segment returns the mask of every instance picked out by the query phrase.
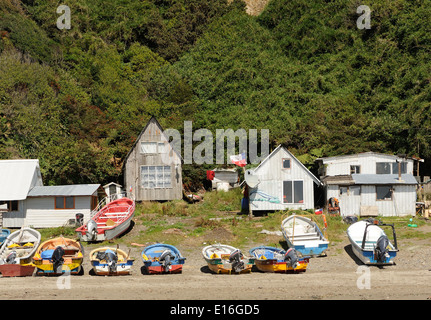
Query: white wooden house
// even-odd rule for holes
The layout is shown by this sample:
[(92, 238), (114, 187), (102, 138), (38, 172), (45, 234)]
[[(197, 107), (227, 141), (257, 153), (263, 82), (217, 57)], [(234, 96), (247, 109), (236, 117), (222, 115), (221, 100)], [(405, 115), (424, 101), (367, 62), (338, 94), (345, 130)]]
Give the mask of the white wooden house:
[(270, 154), (253, 170), (253, 175), (257, 183), (255, 188), (248, 188), (250, 208), (253, 213), (260, 211), (275, 211), (289, 209), (314, 209), (314, 185), (321, 186), (322, 184), (319, 179), (312, 174), (298, 159), (283, 146), (280, 145)]
[(364, 216), (374, 215), (385, 216), (396, 216), (415, 215), (417, 181), (413, 175), (413, 159), (393, 155), (370, 152), (356, 154), (315, 159), (319, 165), (319, 175), (324, 185), (325, 200), (336, 198), (339, 202), (341, 216), (353, 215)]
[(3, 227), (21, 227), (26, 213), (27, 206), (26, 201), (29, 191), (34, 187), (43, 185), (38, 159), (20, 159), (18, 160), (0, 160), (0, 208), (2, 216), (2, 223)]
[(26, 200), (26, 213), (23, 222), (24, 225), (36, 228), (56, 227), (66, 225), (75, 221), (77, 214), (82, 214), (85, 221), (89, 220), (91, 211), (96, 208), (98, 201), (98, 195), (100, 184), (78, 184), (76, 185), (40, 186), (36, 186), (31, 189)]
[(97, 205), (97, 199), (99, 184), (81, 185), (53, 186), (43, 186), (43, 183), (38, 160), (33, 159), (29, 160), (24, 160), (0, 160), (0, 209), (2, 209), (2, 226), (6, 228), (19, 228), (23, 226), (31, 226), (35, 228), (52, 227), (62, 226), (70, 222), (68, 221), (74, 219), (77, 213), (83, 214), (85, 218), (89, 218), (90, 211)]
[(168, 137), (164, 133), (163, 129), (155, 117), (152, 117), (141, 132), (126, 157), (123, 164), (124, 184), (125, 188), (133, 193), (136, 201), (161, 200), (167, 200), (182, 199), (183, 195), (182, 182), (182, 174), (181, 157), (172, 147), (169, 143)]

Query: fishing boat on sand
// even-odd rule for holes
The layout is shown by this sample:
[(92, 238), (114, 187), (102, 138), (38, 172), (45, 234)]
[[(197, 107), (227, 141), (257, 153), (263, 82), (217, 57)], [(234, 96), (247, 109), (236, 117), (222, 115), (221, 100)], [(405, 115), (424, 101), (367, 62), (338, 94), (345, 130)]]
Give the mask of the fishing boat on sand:
[(253, 265), (248, 258), (244, 256), (240, 250), (234, 247), (228, 245), (220, 244), (214, 244), (203, 248), (202, 253), (204, 258), (207, 263), (210, 270), (215, 273), (230, 274), (250, 273)]
[(33, 257), (33, 262), (36, 267), (36, 275), (60, 275), (69, 272), (72, 274), (78, 274), (82, 271), (83, 253), (83, 249), (81, 245), (78, 241), (72, 239), (61, 237), (50, 239), (41, 244)]
[(266, 246), (258, 246), (260, 247), (251, 248), (249, 252), (258, 270), (265, 272), (283, 273), (294, 272), (305, 272), (309, 262), (309, 257), (298, 257), (295, 249), (291, 248), (286, 251), (278, 248)]
[(130, 249), (128, 253), (118, 248), (102, 247), (103, 248), (98, 248), (91, 251), (89, 256), (92, 267), (96, 275), (128, 275), (131, 273), (131, 269), (133, 265), (134, 259), (130, 258)]
[[(352, 247), (353, 252), (365, 265), (390, 265), (395, 264), (393, 260), (398, 252), (395, 229), (393, 224), (385, 224), (375, 219), (368, 220), (361, 220), (351, 225), (347, 230), (347, 234)], [(385, 232), (381, 227), (385, 227), (386, 226), (392, 227), (393, 237), (393, 245), (389, 240)]]
[(329, 241), (325, 238), (317, 224), (311, 218), (304, 216), (294, 214), (289, 216), (283, 220), (281, 225), (282, 233), (286, 241), (289, 248), (293, 248), (305, 256), (318, 256), (324, 254), (328, 247)]
[(157, 243), (144, 248), (141, 255), (144, 263), (145, 272), (151, 274), (174, 273), (181, 273), (183, 265), (185, 262), (186, 258), (182, 256), (179, 250), (174, 246), (167, 244)]
[(101, 241), (114, 239), (122, 234), (130, 227), (135, 209), (135, 202), (131, 197), (129, 198), (118, 194), (113, 195), (113, 196), (105, 198), (91, 214), (91, 219), (85, 224), (79, 227), (75, 230), (78, 236), (81, 241)]
[(21, 229), (9, 234), (4, 241), (0, 249), (0, 273), (5, 277), (30, 276), (33, 274), (35, 267), (32, 263), (32, 258), (36, 251), (41, 241), (41, 234), (36, 230), (26, 227), (21, 228)]

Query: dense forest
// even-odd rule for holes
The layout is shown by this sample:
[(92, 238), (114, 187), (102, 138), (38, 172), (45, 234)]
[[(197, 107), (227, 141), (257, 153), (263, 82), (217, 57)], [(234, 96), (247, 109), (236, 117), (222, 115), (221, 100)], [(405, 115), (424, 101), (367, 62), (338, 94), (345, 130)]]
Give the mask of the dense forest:
[[(247, 15), (245, 4), (240, 0), (68, 0), (61, 2), (71, 8), (71, 29), (58, 29), (56, 23), (60, 15), (56, 10), (60, 3), (53, 0), (0, 0), (0, 159), (21, 158), (39, 158), (44, 184), (94, 183), (121, 182), (122, 161), (138, 135), (153, 114), (165, 128), (173, 128), (182, 132), (184, 121), (193, 121), (193, 129), (269, 129), (271, 148), (283, 143), (310, 168), (316, 157), (371, 151), (418, 156), (431, 163), (431, 0), (332, 0), (271, 0), (258, 16)], [(197, 187), (205, 178), (204, 170), (215, 165), (188, 165), (183, 167), (185, 187)], [(371, 29), (357, 28), (357, 7), (367, 4), (371, 10)]]

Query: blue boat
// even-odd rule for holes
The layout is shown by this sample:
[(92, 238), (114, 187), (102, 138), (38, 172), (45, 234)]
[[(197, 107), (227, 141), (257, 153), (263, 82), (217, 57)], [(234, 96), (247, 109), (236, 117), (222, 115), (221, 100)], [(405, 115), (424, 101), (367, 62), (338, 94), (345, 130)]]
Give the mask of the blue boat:
[(1, 229), (0, 236), (0, 247), (6, 239), (10, 234), (11, 233), (10, 230), (6, 229)]
[(167, 244), (157, 243), (144, 248), (141, 255), (143, 260), (144, 266), (146, 273), (152, 274), (173, 273), (182, 273), (182, 267), (185, 262), (186, 258), (182, 256), (179, 250), (174, 246)]
[(326, 250), (328, 249), (329, 241), (325, 238), (317, 224), (308, 217), (297, 215), (290, 215), (282, 221), (281, 227), (283, 235), (290, 249), (291, 247), (305, 256), (317, 256), (324, 255)]

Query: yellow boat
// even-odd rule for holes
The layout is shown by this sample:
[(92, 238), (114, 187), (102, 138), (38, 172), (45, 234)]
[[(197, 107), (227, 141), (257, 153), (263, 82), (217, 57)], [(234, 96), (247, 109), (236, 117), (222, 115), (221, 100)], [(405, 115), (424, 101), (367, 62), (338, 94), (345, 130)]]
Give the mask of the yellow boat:
[(69, 272), (72, 274), (80, 274), (82, 271), (83, 253), (83, 249), (81, 245), (78, 241), (72, 239), (61, 237), (50, 239), (41, 244), (33, 257), (33, 262), (37, 269), (36, 272), (37, 275), (60, 275)]
[(256, 247), (250, 250), (250, 252), (252, 259), (258, 270), (265, 272), (283, 273), (296, 272), (305, 272), (309, 262), (309, 257), (298, 257), (294, 249), (290, 249), (286, 251), (277, 248), (265, 246), (259, 246), (261, 247)]
[(250, 273), (253, 265), (250, 263), (249, 259), (244, 256), (239, 249), (233, 247), (228, 245), (219, 244), (215, 244), (203, 248), (202, 252), (203, 256), (207, 263), (210, 270), (215, 273), (220, 274), (235, 274)]

